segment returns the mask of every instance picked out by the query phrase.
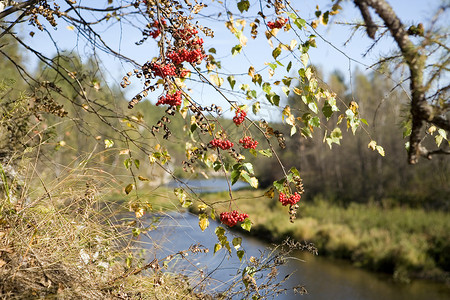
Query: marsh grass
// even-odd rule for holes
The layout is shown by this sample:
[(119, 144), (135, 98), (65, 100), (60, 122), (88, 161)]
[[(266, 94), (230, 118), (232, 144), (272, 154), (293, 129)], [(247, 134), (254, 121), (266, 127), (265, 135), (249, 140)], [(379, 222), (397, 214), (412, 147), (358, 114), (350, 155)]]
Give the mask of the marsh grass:
[[(384, 208), (375, 204), (352, 204), (347, 207), (332, 204), (322, 199), (318, 198), (311, 202), (301, 203), (297, 218), (293, 224), (289, 222), (288, 209), (281, 206), (276, 200), (267, 198), (263, 196), (264, 191), (252, 191), (244, 190), (232, 193), (235, 199), (232, 208), (249, 214), (253, 223), (252, 234), (274, 241), (280, 241), (289, 236), (299, 241), (305, 240), (313, 243), (319, 248), (319, 254), (336, 258), (349, 260), (358, 266), (374, 271), (392, 274), (395, 280), (406, 282), (411, 278), (426, 278), (449, 282), (450, 262), (450, 214), (445, 212), (403, 207), (396, 207)], [(202, 199), (208, 202), (218, 202), (229, 197), (227, 193), (203, 195)], [(229, 209), (228, 203), (217, 210), (218, 213)]]
[(178, 274), (176, 269), (169, 272), (162, 272), (159, 259), (150, 265), (138, 254), (139, 244), (133, 230), (140, 221), (130, 209), (138, 204), (144, 206), (152, 201), (156, 208), (163, 210), (173, 208), (164, 189), (149, 192), (152, 197), (130, 197), (125, 199), (120, 179), (104, 172), (96, 163), (100, 154), (91, 154), (70, 162), (57, 177), (52, 177), (46, 168), (39, 166), (41, 172), (37, 173), (35, 160), (24, 161), (16, 167), (21, 169), (22, 181), (20, 189), (7, 189), (16, 178), (2, 181), (3, 187), (0, 191), (0, 299), (49, 298), (70, 299), (198, 299), (201, 295), (194, 292), (189, 285), (190, 281)]

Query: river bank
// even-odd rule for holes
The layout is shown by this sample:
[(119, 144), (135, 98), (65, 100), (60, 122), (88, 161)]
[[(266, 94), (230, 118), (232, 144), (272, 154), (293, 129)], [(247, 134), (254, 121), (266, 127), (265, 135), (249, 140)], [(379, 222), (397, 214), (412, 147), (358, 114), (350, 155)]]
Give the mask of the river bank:
[[(234, 200), (232, 209), (237, 209), (250, 215), (253, 225), (250, 234), (266, 241), (280, 242), (288, 236), (300, 241), (304, 240), (314, 243), (319, 250), (320, 255), (349, 261), (353, 264), (371, 271), (385, 273), (392, 275), (393, 279), (400, 282), (406, 282), (414, 278), (427, 279), (449, 283), (450, 259), (450, 217), (448, 213), (401, 207), (383, 208), (373, 204), (353, 204), (346, 208), (331, 204), (322, 199), (316, 199), (311, 202), (301, 203), (297, 219), (294, 223), (290, 223), (288, 209), (274, 199), (270, 199), (264, 196), (264, 191), (241, 190), (233, 192)], [(228, 192), (202, 194), (202, 200), (208, 203), (229, 198)], [(216, 209), (217, 213), (228, 210), (228, 203)], [(195, 212), (197, 205), (193, 204), (190, 209)]]

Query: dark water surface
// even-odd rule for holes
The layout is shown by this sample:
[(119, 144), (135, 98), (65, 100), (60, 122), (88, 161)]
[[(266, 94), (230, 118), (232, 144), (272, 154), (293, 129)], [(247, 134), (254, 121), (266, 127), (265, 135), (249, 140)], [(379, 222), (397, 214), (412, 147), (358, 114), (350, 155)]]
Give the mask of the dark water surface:
[[(372, 273), (356, 268), (344, 262), (337, 262), (303, 253), (297, 253), (288, 262), (286, 266), (280, 269), (280, 279), (289, 273), (294, 272), (293, 276), (285, 283), (286, 288), (303, 284), (308, 291), (308, 295), (282, 294), (275, 299), (316, 299), (377, 300), (381, 299), (402, 300), (450, 300), (450, 288), (442, 284), (422, 281), (414, 281), (410, 284), (400, 284), (391, 282), (390, 277)], [(173, 261), (169, 264), (170, 268), (175, 264), (174, 271), (182, 269), (184, 273), (193, 276), (198, 276), (198, 283), (202, 280), (199, 270), (202, 270), (204, 275), (214, 279), (206, 288), (220, 290), (232, 282), (239, 281), (241, 277), (235, 273), (238, 268), (242, 269), (246, 266), (240, 263), (234, 250), (231, 259), (226, 254), (226, 250), (222, 249), (214, 256), (212, 252), (217, 239), (214, 230), (219, 224), (213, 221), (203, 234), (198, 225), (198, 216), (187, 213), (174, 213), (150, 217), (147, 221), (155, 223), (157, 229), (151, 232), (147, 237), (141, 235), (141, 243), (149, 250), (148, 259), (153, 259), (155, 254), (160, 258), (179, 250), (188, 249), (190, 245), (200, 243), (211, 250), (208, 254), (189, 254), (188, 261), (179, 259), (178, 263)], [(270, 245), (250, 237), (243, 237), (242, 245), (246, 252), (246, 257), (254, 256), (259, 257), (261, 252)], [(226, 234), (230, 243), (235, 233), (231, 232)]]

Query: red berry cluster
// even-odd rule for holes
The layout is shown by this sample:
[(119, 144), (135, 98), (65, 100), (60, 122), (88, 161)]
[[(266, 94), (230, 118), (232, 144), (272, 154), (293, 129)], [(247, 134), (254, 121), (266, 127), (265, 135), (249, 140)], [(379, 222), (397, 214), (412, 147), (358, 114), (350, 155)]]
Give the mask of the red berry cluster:
[(235, 116), (233, 118), (233, 122), (238, 126), (243, 123), (247, 114), (246, 112), (239, 108), (236, 111)]
[(267, 25), (270, 29), (274, 29), (275, 28), (280, 29), (286, 24), (288, 20), (287, 18), (283, 19), (284, 18), (280, 18), (275, 21), (276, 22), (269, 21), (267, 24)]
[(161, 65), (157, 63), (151, 63), (150, 66), (150, 68), (153, 72), (154, 76), (166, 77), (167, 76), (176, 76), (176, 68), (173, 64), (169, 64)]
[(249, 217), (248, 214), (243, 213), (241, 214), (237, 213), (239, 212), (235, 210), (234, 211), (228, 212), (222, 212), (220, 215), (220, 219), (222, 223), (230, 227), (231, 227), (235, 226), (238, 222), (242, 222), (247, 218)]
[[(160, 24), (158, 20), (155, 20), (154, 22), (148, 25), (149, 26), (153, 29), (149, 32), (149, 34), (150, 36), (155, 39), (156, 38), (161, 34), (160, 28)], [(166, 21), (164, 20), (161, 21), (162, 25), (164, 26), (166, 25)]]
[(216, 139), (216, 138), (209, 142), (209, 144), (214, 148), (216, 148), (217, 147), (223, 150), (227, 150), (233, 147), (234, 145), (231, 141), (227, 140)]
[(279, 200), (282, 204), (284, 206), (289, 205), (294, 205), (301, 200), (301, 195), (296, 192), (288, 197), (282, 192), (280, 192), (279, 196)]
[(204, 56), (201, 49), (193, 49), (195, 50), (190, 51), (186, 49), (179, 49), (181, 50), (174, 51), (167, 53), (167, 57), (172, 60), (173, 64), (175, 65), (179, 65), (185, 62), (193, 63), (198, 61), (199, 60), (203, 59)]
[(176, 91), (175, 93), (171, 94), (167, 93), (166, 95), (159, 98), (155, 106), (164, 105), (166, 104), (172, 107), (173, 106), (177, 106), (181, 105), (182, 100), (181, 99), (181, 95), (182, 95), (181, 91)]
[(251, 137), (247, 136), (239, 140), (239, 143), (246, 149), (255, 149), (258, 144), (258, 141), (252, 139)]

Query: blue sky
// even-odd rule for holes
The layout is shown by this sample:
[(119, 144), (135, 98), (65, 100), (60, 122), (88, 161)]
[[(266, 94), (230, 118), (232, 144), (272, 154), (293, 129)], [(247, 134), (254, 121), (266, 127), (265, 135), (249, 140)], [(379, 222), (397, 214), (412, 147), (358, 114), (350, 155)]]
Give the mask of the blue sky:
[[(389, 54), (392, 50), (396, 48), (391, 38), (383, 38), (366, 57), (362, 57), (372, 42), (366, 35), (364, 31), (358, 31), (353, 37), (348, 44), (344, 46), (351, 34), (352, 26), (335, 24), (337, 22), (355, 22), (361, 20), (360, 14), (350, 0), (341, 4), (343, 8), (342, 12), (332, 19), (327, 27), (320, 25), (317, 30), (326, 41), (316, 37), (317, 48), (309, 51), (311, 63), (320, 67), (326, 75), (339, 69), (348, 79), (351, 71), (357, 68), (365, 73), (368, 65), (372, 65), (383, 55)], [(271, 55), (272, 50), (263, 35), (255, 40), (251, 39), (247, 29), (248, 43), (240, 55), (232, 58), (230, 50), (238, 41), (225, 27), (223, 22), (211, 21), (211, 19), (199, 19), (202, 24), (211, 27), (215, 32), (215, 39), (204, 38), (206, 49), (213, 47), (217, 50), (217, 56), (222, 62), (223, 72), (238, 73), (247, 73), (249, 66), (253, 65), (256, 70), (264, 69), (266, 62), (273, 62)], [(99, 33), (116, 51), (132, 58), (141, 64), (157, 55), (156, 43), (150, 40), (140, 46), (136, 46), (135, 42), (141, 38), (141, 32), (126, 22), (118, 23), (109, 22), (110, 27), (104, 26), (98, 27)], [(428, 24), (441, 1), (416, 1), (399, 0), (389, 1), (398, 15), (405, 24), (411, 24), (421, 22)], [(92, 55), (92, 51), (81, 36), (74, 30), (67, 29), (65, 24), (54, 30), (43, 21), (61, 49), (78, 52), (83, 56)], [(105, 71), (105, 75), (110, 85), (118, 85), (123, 75), (134, 67), (97, 50), (98, 56)], [(53, 43), (45, 33), (34, 30), (36, 34), (33, 38), (28, 36), (29, 27), (22, 24), (23, 34), (34, 48), (38, 49), (50, 57), (56, 53)], [(199, 102), (208, 104), (218, 103), (226, 107), (226, 102), (209, 88), (197, 83), (189, 83), (193, 97)], [(317, 2), (322, 11), (331, 6), (329, 1), (298, 1), (291, 1), (301, 17), (309, 21), (313, 19)], [(203, 1), (210, 4), (202, 13), (217, 13), (223, 10), (217, 1)], [(138, 83), (125, 91), (127, 97), (131, 98), (141, 87)], [(236, 76), (237, 84), (249, 82), (247, 76)], [(252, 7), (250, 13), (259, 7), (259, 1), (251, 0)], [(287, 44), (291, 38), (282, 33), (278, 36)], [(78, 1), (79, 5), (91, 5), (92, 1)], [(234, 7), (234, 12), (239, 13), (235, 8), (235, 1), (228, 1), (230, 7)], [(265, 80), (269, 77), (267, 70), (261, 72)], [(265, 118), (273, 118), (269, 109)], [(227, 94), (233, 100), (240, 100), (231, 94)], [(150, 95), (151, 99), (155, 101), (158, 95)], [(280, 61), (287, 64), (289, 58)], [(349, 61), (349, 57), (361, 63)], [(280, 73), (278, 79), (286, 74)], [(229, 87), (225, 80), (224, 86)]]

